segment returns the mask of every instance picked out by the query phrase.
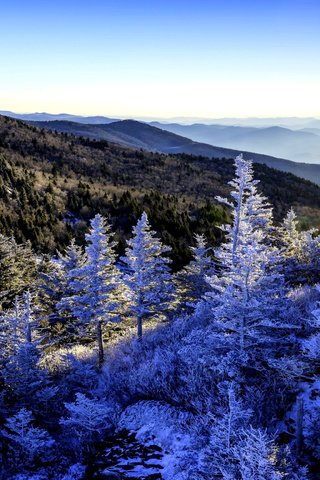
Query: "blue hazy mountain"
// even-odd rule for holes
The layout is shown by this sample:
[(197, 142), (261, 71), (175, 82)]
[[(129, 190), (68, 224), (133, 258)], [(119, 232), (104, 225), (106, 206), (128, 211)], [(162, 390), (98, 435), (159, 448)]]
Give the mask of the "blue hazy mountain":
[[(260, 153), (265, 155), (289, 159), (293, 161), (307, 163), (320, 163), (320, 120), (315, 118), (283, 117), (285, 118), (227, 118), (217, 119), (213, 122), (190, 123), (190, 119), (185, 118), (175, 122), (149, 122), (149, 124), (167, 131), (194, 141), (224, 148)], [(4, 115), (27, 121), (67, 121), (79, 124), (100, 126), (120, 121), (106, 116), (81, 116), (65, 113), (57, 114), (41, 113), (19, 114), (11, 112), (0, 112)], [(98, 137), (105, 136), (105, 131), (96, 132)], [(145, 148), (146, 144), (140, 147)]]
[(232, 126), (212, 124), (213, 125), (199, 124), (184, 125), (176, 123), (168, 123), (151, 122), (152, 125), (166, 130), (173, 133), (187, 137), (198, 142), (202, 142), (227, 148), (245, 150), (288, 159), (299, 162), (312, 163), (320, 163), (320, 130), (313, 127), (295, 130), (277, 126), (261, 128), (246, 126)]
[(113, 122), (117, 120), (103, 116), (81, 116), (64, 113), (58, 114), (52, 114), (44, 112), (38, 113), (21, 114), (8, 111), (0, 111), (0, 115), (6, 116), (26, 121), (71, 121), (79, 123), (92, 124), (105, 124)]

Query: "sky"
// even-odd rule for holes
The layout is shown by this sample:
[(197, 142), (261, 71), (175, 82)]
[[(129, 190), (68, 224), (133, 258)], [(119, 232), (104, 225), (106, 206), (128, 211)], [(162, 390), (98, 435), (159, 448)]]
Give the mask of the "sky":
[(197, 117), (201, 118), (291, 116), (320, 116), (320, 0), (268, 0), (170, 0), (54, 0), (0, 0), (0, 109), (18, 112), (42, 112), (144, 118)]

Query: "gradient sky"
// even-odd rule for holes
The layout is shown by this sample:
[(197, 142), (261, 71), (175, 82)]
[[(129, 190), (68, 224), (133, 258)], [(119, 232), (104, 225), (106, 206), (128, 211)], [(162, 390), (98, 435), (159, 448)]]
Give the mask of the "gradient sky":
[(117, 0), (57, 0), (53, 1), (39, 0), (0, 0), (0, 110), (12, 110), (18, 112), (46, 111), (54, 113), (66, 112), (76, 114), (163, 118), (179, 116), (213, 118), (231, 116), (320, 116), (320, 1), (299, 1), (171, 0)]

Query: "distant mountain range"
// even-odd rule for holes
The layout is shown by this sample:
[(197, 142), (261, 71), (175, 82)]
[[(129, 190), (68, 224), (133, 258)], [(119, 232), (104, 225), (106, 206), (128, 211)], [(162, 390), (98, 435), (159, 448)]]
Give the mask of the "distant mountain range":
[[(320, 119), (312, 118), (286, 117), (282, 118), (224, 118), (196, 123), (186, 124), (188, 118), (173, 122), (158, 121), (148, 122), (142, 122), (199, 143), (232, 150), (252, 152), (280, 158), (288, 159), (296, 162), (320, 164)], [(119, 124), (119, 119), (102, 116), (78, 116), (65, 113), (59, 114), (38, 113), (24, 114), (17, 114), (6, 111), (1, 114), (22, 120), (39, 122), (64, 121), (73, 122), (74, 134), (88, 135), (92, 138), (106, 138), (107, 133), (104, 126), (113, 123)], [(117, 131), (118, 136), (121, 132), (122, 140), (125, 144), (142, 148), (153, 148), (163, 151), (164, 144), (149, 145), (150, 138), (140, 138), (125, 131)], [(188, 153), (193, 153), (195, 146), (185, 140), (181, 143), (188, 148)], [(168, 144), (173, 148), (180, 147), (172, 137)], [(204, 155), (208, 155), (207, 148), (198, 145), (196, 155), (200, 148), (205, 151)], [(84, 124), (84, 128), (78, 127), (74, 124)], [(108, 132), (110, 142), (112, 132)], [(118, 142), (120, 138), (116, 137), (114, 141)], [(61, 124), (58, 128), (66, 127)], [(212, 155), (217, 155), (215, 150)], [(95, 126), (94, 130), (90, 125)]]
[(71, 121), (79, 123), (93, 124), (110, 123), (118, 120), (114, 119), (103, 116), (79, 116), (65, 113), (57, 114), (51, 114), (44, 112), (40, 113), (20, 114), (9, 111), (0, 111), (0, 115), (6, 116), (26, 121), (54, 121), (56, 120)]
[[(182, 153), (213, 158), (235, 158), (241, 151), (248, 158), (252, 159), (257, 163), (265, 164), (273, 168), (294, 174), (298, 176), (312, 181), (320, 185), (320, 165), (294, 162), (287, 160), (244, 150), (243, 148), (235, 149), (214, 146), (209, 144), (194, 141), (189, 138), (164, 130), (167, 125), (163, 125), (159, 128), (145, 123), (132, 120), (124, 120), (106, 124), (95, 125), (91, 124), (82, 124), (68, 121), (34, 122), (29, 122), (35, 125), (51, 131), (63, 132), (98, 140), (104, 140), (129, 147), (151, 151), (155, 151), (169, 154)], [(249, 126), (248, 132), (252, 131)]]
[[(135, 148), (166, 153), (185, 153), (218, 158), (233, 157), (240, 151), (250, 156), (254, 161), (272, 166), (281, 170), (290, 172), (320, 184), (320, 178), (318, 166), (320, 162), (320, 120), (315, 118), (301, 118), (295, 117), (277, 118), (217, 119), (218, 124), (195, 123), (188, 125), (180, 123), (169, 123), (156, 121), (148, 123), (131, 120), (119, 120), (114, 118), (102, 116), (78, 116), (65, 113), (57, 114), (39, 113), (21, 114), (5, 111), (0, 114), (31, 122), (41, 127), (96, 139), (101, 139)], [(288, 160), (296, 162), (293, 166)]]
[(272, 117), (268, 118), (264, 117), (258, 118), (260, 117), (230, 118), (199, 118), (177, 117), (169, 120), (161, 120), (162, 123), (177, 123), (186, 125), (190, 125), (195, 123), (199, 123), (207, 125), (243, 126), (259, 127), (262, 128), (274, 126), (278, 126), (295, 130), (295, 129), (314, 128), (320, 128), (320, 118), (310, 117)]
[[(167, 119), (146, 118), (140, 117), (137, 120), (152, 124), (152, 120), (160, 122), (164, 124), (177, 123), (185, 125), (199, 124), (210, 125), (243, 126), (259, 127), (261, 128), (277, 126), (294, 130), (301, 129), (320, 129), (320, 118), (308, 117), (280, 117), (260, 118), (256, 117), (236, 118), (204, 118), (178, 117)], [(50, 114), (45, 112), (39, 113), (27, 113), (23, 114), (10, 111), (0, 111), (0, 115), (8, 116), (14, 118), (22, 120), (46, 121), (61, 120), (66, 120), (81, 123), (92, 124), (109, 123), (125, 118), (121, 117), (116, 119), (105, 116), (82, 116), (65, 113), (57, 114)]]
[(156, 122), (152, 122), (152, 125), (166, 130), (179, 135), (182, 135), (198, 142), (202, 142), (227, 148), (263, 153), (269, 155), (288, 159), (299, 162), (310, 163), (320, 163), (320, 121), (319, 128), (306, 128), (298, 130), (292, 130), (287, 128), (276, 126), (261, 128), (246, 126), (209, 125), (201, 124), (183, 125), (176, 123), (169, 124)]

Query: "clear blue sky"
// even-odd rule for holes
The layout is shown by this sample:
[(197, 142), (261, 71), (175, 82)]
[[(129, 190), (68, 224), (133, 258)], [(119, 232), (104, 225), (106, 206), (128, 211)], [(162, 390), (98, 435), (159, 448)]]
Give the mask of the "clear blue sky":
[(255, 116), (320, 115), (320, 1), (295, 1), (173, 0), (142, 1), (106, 0), (25, 1), (7, 0), (1, 1), (0, 28), (0, 110), (12, 110), (21, 112), (42, 111), (144, 117), (198, 116), (203, 117), (238, 116)]

